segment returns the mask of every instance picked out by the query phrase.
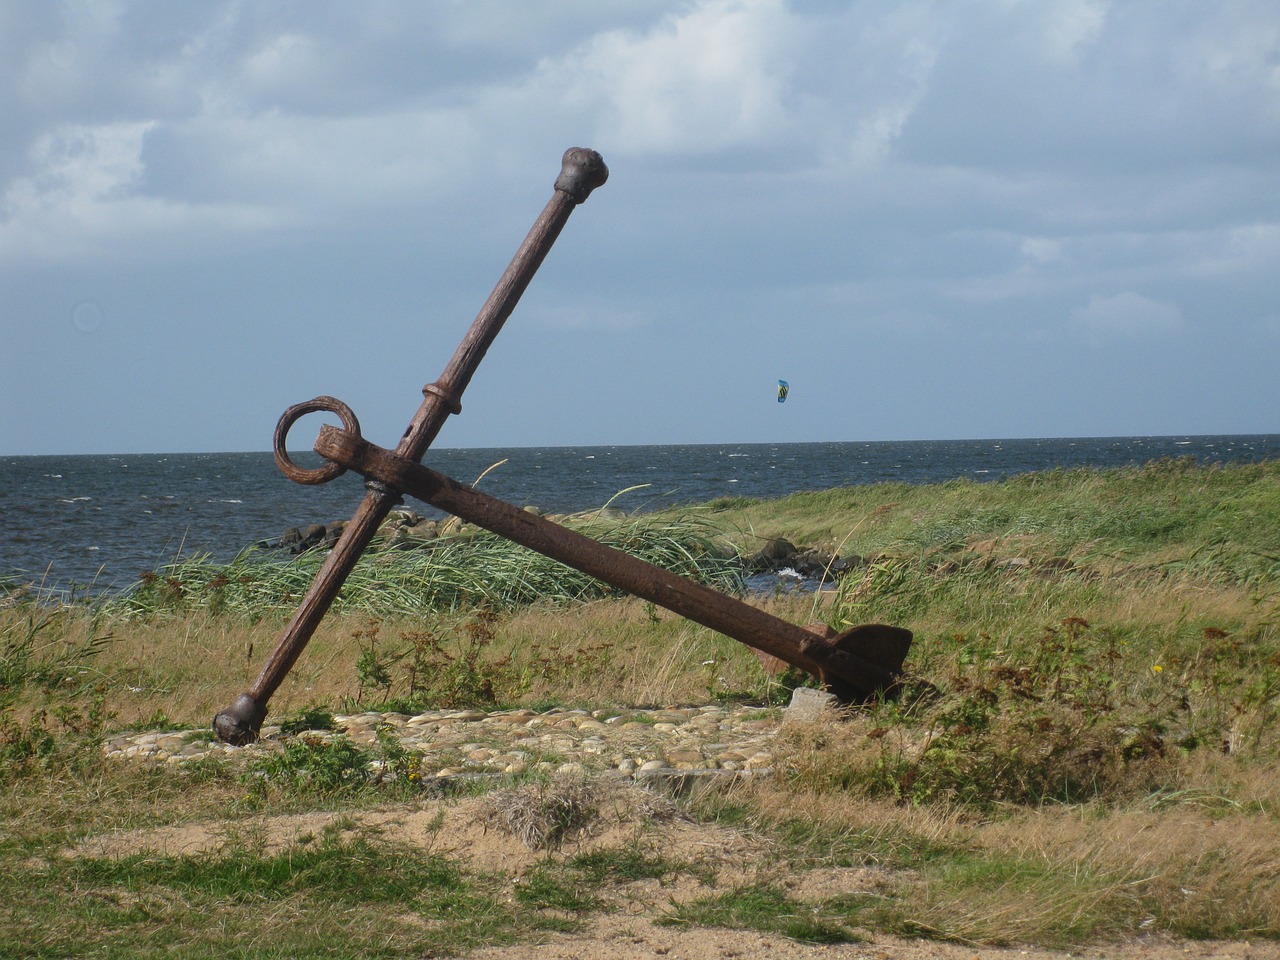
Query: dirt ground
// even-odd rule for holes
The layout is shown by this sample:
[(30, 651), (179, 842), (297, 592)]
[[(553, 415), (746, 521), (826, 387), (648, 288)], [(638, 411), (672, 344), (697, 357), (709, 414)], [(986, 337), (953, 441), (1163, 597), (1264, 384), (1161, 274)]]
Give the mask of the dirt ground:
[[(556, 857), (632, 844), (715, 871), (715, 889), (693, 873), (615, 885), (610, 892), (612, 910), (595, 913), (584, 932), (551, 936), (547, 943), (479, 949), (466, 955), (473, 960), (724, 960), (731, 958), (887, 960), (1104, 960), (1280, 960), (1280, 943), (1179, 941), (1158, 937), (1059, 951), (1015, 947), (1001, 948), (898, 938), (877, 934), (858, 944), (806, 945), (780, 936), (714, 928), (663, 926), (654, 922), (670, 912), (672, 904), (707, 895), (709, 891), (764, 878), (783, 885), (796, 899), (815, 900), (872, 889), (893, 877), (888, 871), (873, 867), (821, 868), (781, 876), (768, 839), (720, 826), (697, 823), (682, 815), (672, 802), (636, 787), (617, 785), (607, 797), (594, 796), (592, 817), (555, 846)], [(117, 857), (147, 851), (170, 855), (214, 853), (225, 847), (250, 847), (268, 855), (334, 830), (365, 834), (457, 859), (477, 870), (507, 875), (513, 890), (526, 872), (549, 855), (523, 831), (512, 797), (487, 797), (425, 802), (349, 813), (314, 813), (250, 818), (233, 823), (211, 822), (113, 833), (92, 838), (67, 852), (76, 856)]]

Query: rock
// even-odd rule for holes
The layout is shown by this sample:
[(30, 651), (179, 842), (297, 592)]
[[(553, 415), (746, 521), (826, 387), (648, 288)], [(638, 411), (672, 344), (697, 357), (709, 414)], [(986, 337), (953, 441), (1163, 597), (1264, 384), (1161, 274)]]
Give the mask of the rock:
[[(216, 754), (248, 761), (265, 753), (280, 753), (295, 739), (327, 744), (342, 736), (369, 752), (369, 763), (386, 764), (380, 748), (385, 737), (394, 737), (419, 767), (422, 782), (438, 786), (438, 777), (464, 779), (560, 772), (577, 775), (622, 775), (657, 784), (706, 782), (714, 778), (765, 775), (776, 766), (770, 745), (780, 723), (776, 713), (756, 707), (712, 705), (698, 708), (636, 708), (620, 718), (623, 722), (607, 724), (581, 710), (554, 709), (541, 716), (529, 710), (500, 711), (489, 714), (474, 710), (432, 709), (412, 717), (394, 712), (334, 716), (335, 729), (283, 734), (278, 725), (264, 725), (260, 741), (239, 748), (206, 739), (201, 731), (172, 732), (142, 731), (114, 736), (102, 745), (104, 754), (121, 762), (178, 763)], [(612, 709), (595, 713), (618, 720)]]
[(853, 570), (867, 565), (869, 561), (865, 558), (855, 554), (852, 554), (846, 557), (837, 557), (831, 565), (830, 570), (831, 575), (838, 578)]
[(832, 714), (838, 702), (836, 696), (826, 691), (803, 687), (798, 687), (793, 691), (792, 698), (784, 714), (784, 722), (814, 722)]
[(298, 546), (298, 552), (322, 544), (325, 538), (326, 532), (326, 527), (322, 524), (311, 524), (301, 530), (301, 540)]
[(789, 663), (764, 651), (752, 648), (752, 652), (759, 661), (766, 674), (770, 676), (777, 676), (787, 671), (791, 667)]
[(833, 554), (817, 549), (811, 548), (796, 553), (791, 560), (791, 566), (804, 576), (819, 579), (825, 579), (836, 558)]
[(797, 548), (787, 540), (780, 538), (776, 538), (767, 541), (758, 553), (746, 562), (750, 570), (774, 570), (790, 564), (797, 553)]
[(402, 546), (418, 546), (438, 538), (439, 534), (439, 526), (437, 522), (432, 520), (422, 520), (414, 524), (401, 526), (397, 532), (397, 538)]

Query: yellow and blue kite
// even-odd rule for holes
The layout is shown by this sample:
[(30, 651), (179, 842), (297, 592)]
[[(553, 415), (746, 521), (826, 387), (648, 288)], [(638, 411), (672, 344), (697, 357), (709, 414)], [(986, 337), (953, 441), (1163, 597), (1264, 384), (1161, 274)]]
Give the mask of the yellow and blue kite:
[(777, 402), (782, 403), (786, 401), (789, 390), (789, 382), (780, 379), (776, 382), (778, 383), (777, 394)]

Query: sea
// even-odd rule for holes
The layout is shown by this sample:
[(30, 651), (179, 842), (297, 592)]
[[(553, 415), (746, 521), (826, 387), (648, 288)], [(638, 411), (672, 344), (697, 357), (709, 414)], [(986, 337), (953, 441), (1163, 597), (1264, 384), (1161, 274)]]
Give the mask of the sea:
[[(364, 493), (361, 479), (349, 473), (321, 486), (300, 486), (283, 477), (268, 452), (0, 457), (0, 589), (27, 585), (46, 594), (80, 597), (125, 592), (146, 572), (201, 554), (225, 562), (250, 545), (276, 540), (288, 528), (349, 518)], [(964, 478), (981, 482), (1034, 472), (1082, 466), (1113, 468), (1167, 458), (1192, 457), (1203, 463), (1255, 462), (1280, 458), (1280, 434), (1199, 436), (556, 447), (430, 450), (425, 465), (513, 504), (561, 514), (607, 506), (634, 514), (725, 497), (776, 498), (795, 492), (888, 482), (927, 484)], [(427, 517), (440, 515), (425, 504), (409, 500), (405, 506)], [(291, 455), (300, 466), (309, 465), (304, 454)]]

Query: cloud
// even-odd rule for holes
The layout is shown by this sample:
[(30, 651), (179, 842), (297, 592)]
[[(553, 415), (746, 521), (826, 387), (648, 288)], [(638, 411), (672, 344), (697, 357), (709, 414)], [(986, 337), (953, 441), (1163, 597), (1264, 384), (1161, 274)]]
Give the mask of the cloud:
[(1115, 295), (1091, 297), (1087, 305), (1072, 312), (1070, 316), (1071, 323), (1092, 346), (1100, 346), (1113, 341), (1162, 339), (1181, 328), (1183, 321), (1181, 311), (1175, 303), (1153, 300), (1129, 290)]
[(789, 118), (786, 101), (795, 20), (780, 0), (707, 0), (676, 15), (666, 16), (646, 30), (608, 30), (562, 56), (545, 59), (539, 67), (537, 93), (541, 97), (560, 95), (591, 123), (600, 142), (631, 154), (683, 152), (697, 154), (764, 145), (788, 134)]
[(10, 182), (0, 203), (0, 263), (56, 262), (160, 255), (162, 243), (178, 241), (191, 231), (259, 231), (273, 224), (270, 212), (238, 201), (216, 205), (175, 202), (148, 196), (139, 191), (146, 173), (142, 158), (144, 138), (156, 127), (152, 120), (109, 124), (65, 126), (38, 138), (31, 148), (31, 172)]
[(1234, 0), (1214, 5), (1093, 3), (1062, 0), (1042, 3), (1004, 3), (967, 6), (951, 15), (948, 42), (940, 48), (927, 99), (923, 100), (902, 137), (904, 156), (924, 163), (952, 162), (1012, 173), (1067, 170), (1101, 176), (1142, 170), (1149, 176), (1217, 157), (1252, 164), (1266, 163), (1280, 146), (1280, 76), (1276, 63), (1280, 33), (1274, 6), (1263, 0)]
[[(864, 345), (872, 333), (886, 367), (967, 349), (1017, 358), (1008, 369), (1046, 370), (1066, 338), (1118, 348), (1157, 341), (1207, 367), (1254, 363), (1259, 385), (1275, 379), (1247, 342), (1274, 319), (1280, 240), (1280, 15), (1273, 0), (1141, 4), (1090, 0), (996, 0), (956, 5), (927, 0), (557, 0), (553, 3), (290, 0), (177, 4), (164, 0), (36, 4), (0, 1), (0, 210), (0, 257), (11, 318), (63, 318), (82, 302), (99, 303), (116, 330), (198, 305), (208, 322), (184, 327), (185, 349), (207, 360), (217, 355), (212, 331), (239, 323), (281, 339), (291, 316), (337, 331), (360, 316), (415, 337), (423, 316), (473, 310), (547, 196), (565, 146), (599, 148), (613, 171), (609, 185), (558, 242), (521, 309), (532, 330), (528, 357), (554, 348), (553, 364), (583, 345), (628, 344), (628, 355), (694, 364), (732, 344), (744, 359), (785, 349), (798, 365), (842, 362), (848, 330)], [(135, 348), (169, 349), (158, 337)], [(919, 436), (927, 427), (884, 427)]]

